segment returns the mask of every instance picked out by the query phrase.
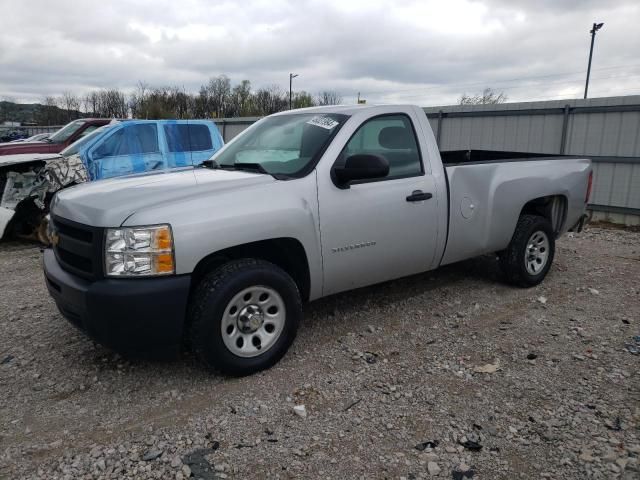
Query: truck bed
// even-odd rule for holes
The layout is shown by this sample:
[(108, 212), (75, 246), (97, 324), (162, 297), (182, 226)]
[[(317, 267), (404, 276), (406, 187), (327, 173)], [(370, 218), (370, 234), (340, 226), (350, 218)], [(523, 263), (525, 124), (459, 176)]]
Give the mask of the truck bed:
[(524, 205), (534, 199), (538, 199), (532, 209), (549, 209), (554, 229), (558, 235), (575, 225), (583, 214), (590, 160), (578, 157), (547, 154), (477, 150), (441, 151), (447, 182), (449, 201), (449, 224), (446, 247), (441, 264), (447, 264), (475, 256), (502, 250), (509, 244), (517, 221)]
[(524, 152), (510, 151), (474, 150), (462, 150), (440, 151), (442, 161), (445, 166), (452, 165), (456, 165), (472, 163), (476, 164), (481, 163), (506, 162), (533, 160), (547, 158), (557, 158), (555, 159), (574, 158), (569, 156), (553, 154)]

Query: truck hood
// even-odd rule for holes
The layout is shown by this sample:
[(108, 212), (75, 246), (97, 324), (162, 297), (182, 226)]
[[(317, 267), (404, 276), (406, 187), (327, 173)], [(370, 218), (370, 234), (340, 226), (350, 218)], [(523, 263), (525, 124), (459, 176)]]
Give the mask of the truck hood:
[(32, 162), (39, 161), (44, 161), (59, 158), (61, 158), (61, 155), (54, 153), (27, 153), (23, 154), (16, 154), (4, 155), (0, 156), (0, 168), (8, 166), (13, 165)]
[(216, 193), (232, 189), (240, 191), (255, 185), (259, 185), (276, 182), (274, 178), (268, 175), (242, 171), (224, 170), (214, 170), (203, 168), (190, 169), (186, 170), (128, 176), (82, 184), (61, 191), (55, 196), (51, 206), (51, 214), (83, 224), (100, 227), (119, 227), (133, 214), (148, 208), (156, 208), (166, 204), (203, 197), (209, 198)]
[(0, 155), (3, 155), (3, 152), (8, 151), (16, 154), (21, 152), (32, 153), (34, 148), (42, 148), (43, 145), (47, 145), (50, 143), (48, 142), (35, 141), (37, 142), (8, 142), (0, 144)]

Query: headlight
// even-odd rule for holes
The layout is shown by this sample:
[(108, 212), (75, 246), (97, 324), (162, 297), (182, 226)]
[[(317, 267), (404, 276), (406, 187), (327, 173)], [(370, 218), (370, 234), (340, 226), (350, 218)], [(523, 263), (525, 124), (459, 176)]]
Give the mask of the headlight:
[(130, 277), (168, 275), (175, 273), (175, 264), (173, 252), (173, 240), (170, 225), (158, 225), (146, 227), (126, 227), (106, 230), (105, 247), (105, 272), (107, 276)]

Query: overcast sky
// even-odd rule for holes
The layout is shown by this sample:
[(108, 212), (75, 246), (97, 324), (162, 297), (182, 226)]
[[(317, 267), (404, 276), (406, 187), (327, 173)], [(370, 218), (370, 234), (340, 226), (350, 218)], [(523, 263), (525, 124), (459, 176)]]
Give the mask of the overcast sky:
[(358, 91), (369, 102), (416, 103), (425, 106), (453, 104), (462, 93), (477, 93), (487, 86), (506, 93), (511, 101), (582, 98), (589, 48), (591, 24), (595, 21), (605, 24), (596, 39), (589, 96), (640, 94), (640, 0), (441, 0), (437, 1), (267, 0), (206, 1), (202, 0), (104, 0), (98, 1), (0, 0), (0, 99), (28, 102), (42, 101), (44, 95), (58, 95), (65, 91), (84, 93), (93, 89), (116, 87), (130, 91), (140, 79), (153, 86), (179, 85), (195, 92), (210, 77), (225, 73), (234, 83), (249, 78), (254, 88), (276, 84), (288, 90), (288, 72), (298, 73), (293, 87), (315, 93), (324, 89), (339, 91), (346, 103), (354, 102)]

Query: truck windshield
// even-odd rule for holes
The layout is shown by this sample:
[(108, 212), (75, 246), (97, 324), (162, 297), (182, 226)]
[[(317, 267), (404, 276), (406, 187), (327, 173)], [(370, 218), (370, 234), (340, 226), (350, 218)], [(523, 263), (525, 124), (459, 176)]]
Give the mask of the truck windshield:
[(241, 134), (211, 159), (221, 168), (234, 168), (241, 169), (245, 167), (274, 175), (296, 176), (305, 173), (306, 169), (314, 164), (330, 141), (349, 117), (348, 115), (331, 113), (305, 113), (268, 117), (262, 120)]
[(81, 120), (77, 120), (68, 124), (53, 134), (49, 138), (50, 143), (63, 143), (80, 128), (85, 122)]
[(113, 124), (105, 125), (97, 129), (85, 136), (79, 139), (64, 149), (60, 153), (61, 155), (67, 157), (76, 154), (86, 145), (93, 141), (96, 137), (100, 135), (108, 129), (112, 127), (115, 123)]

